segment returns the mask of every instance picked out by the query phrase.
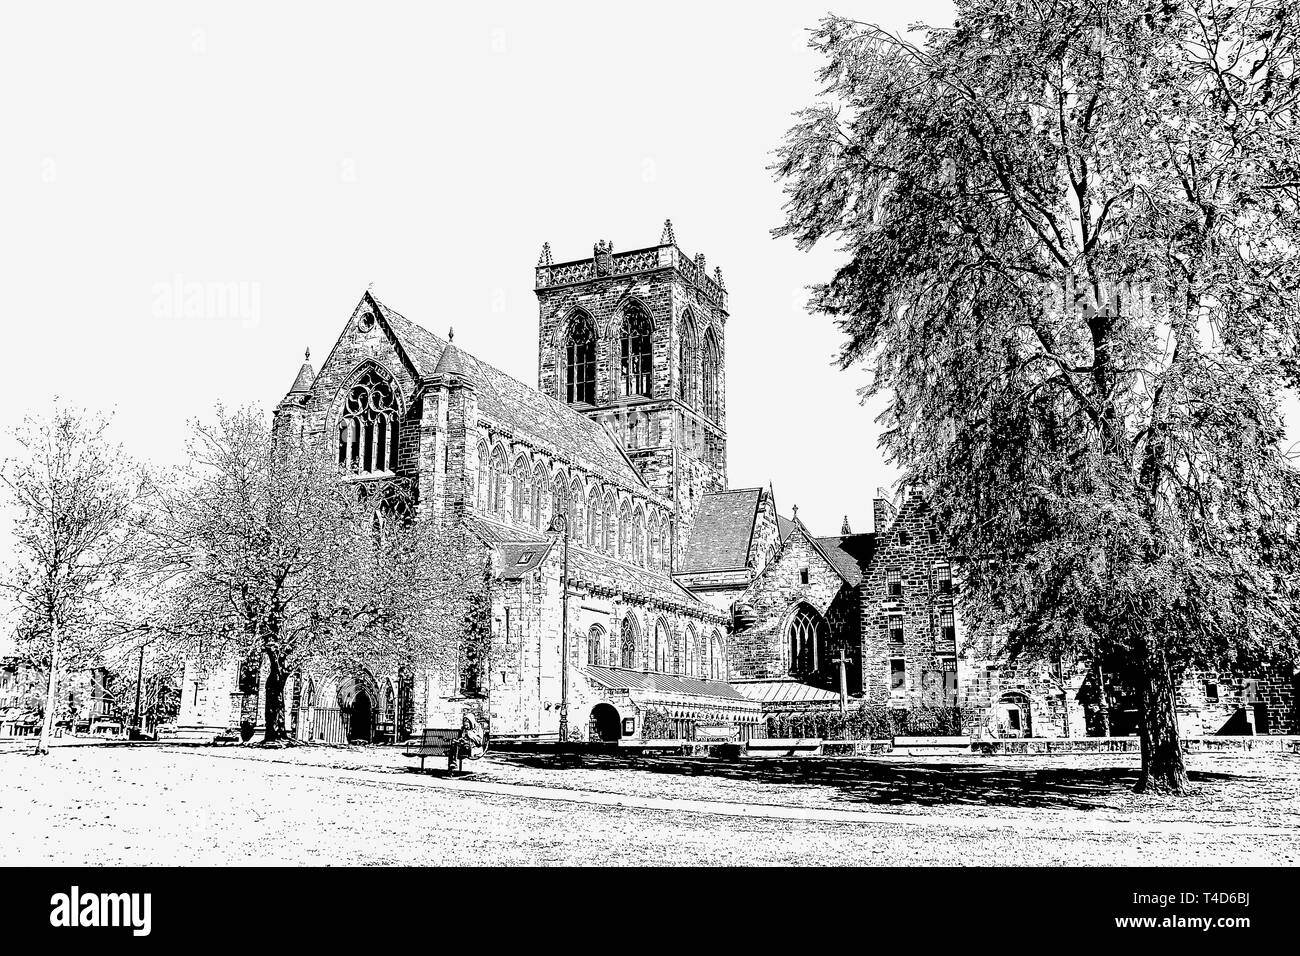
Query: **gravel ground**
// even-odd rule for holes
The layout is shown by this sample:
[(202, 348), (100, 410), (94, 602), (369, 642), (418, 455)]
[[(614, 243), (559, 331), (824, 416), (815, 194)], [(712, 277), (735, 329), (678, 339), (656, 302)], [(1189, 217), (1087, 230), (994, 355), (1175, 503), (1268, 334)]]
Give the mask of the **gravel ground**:
[(1300, 764), (1294, 757), (1195, 757), (1191, 765), (1200, 793), (1184, 801), (1128, 795), (1133, 769), (1124, 758), (1046, 758), (827, 761), (825, 765), (763, 763), (732, 765), (668, 758), (624, 762), (584, 756), (581, 766), (557, 766), (553, 758), (502, 755), (479, 762), (467, 782), (412, 772), (412, 761), (382, 748), (106, 747), (59, 748), (42, 760), (10, 747), (0, 751), (0, 863), (83, 865), (182, 864), (891, 864), (1051, 864), (1294, 865), (1300, 855)]

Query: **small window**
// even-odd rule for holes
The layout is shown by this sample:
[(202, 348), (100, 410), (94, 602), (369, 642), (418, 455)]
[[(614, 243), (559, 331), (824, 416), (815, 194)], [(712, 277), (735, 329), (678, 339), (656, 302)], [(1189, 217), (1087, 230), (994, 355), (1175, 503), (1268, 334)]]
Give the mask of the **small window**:
[(887, 593), (889, 597), (897, 598), (902, 596), (902, 589), (901, 570), (897, 568), (887, 569), (886, 575)]
[(1217, 701), (1219, 698), (1219, 686), (1217, 682), (1207, 681), (1204, 684), (1204, 694), (1207, 701)]
[(910, 537), (908, 531), (905, 529), (899, 529), (897, 539), (898, 545), (902, 547), (907, 547), (910, 543)]
[(952, 592), (952, 582), (951, 569), (948, 564), (943, 564), (933, 568), (933, 573), (936, 593), (943, 595), (950, 595)]
[(950, 610), (944, 610), (940, 612), (939, 620), (940, 626), (940, 640), (943, 647), (946, 648), (955, 646), (956, 634), (954, 611)]
[(800, 583), (803, 585), (809, 585), (809, 568), (802, 568), (800, 571)]
[(927, 529), (927, 536), (928, 544), (932, 546), (937, 546), (939, 543), (939, 537), (937, 528), (931, 527)]
[(890, 661), (890, 685), (891, 691), (904, 689), (905, 685), (905, 660), (901, 658), (892, 658)]
[(904, 637), (903, 618), (901, 614), (889, 614), (887, 618), (888, 634), (890, 643), (896, 645), (902, 645), (904, 642)]

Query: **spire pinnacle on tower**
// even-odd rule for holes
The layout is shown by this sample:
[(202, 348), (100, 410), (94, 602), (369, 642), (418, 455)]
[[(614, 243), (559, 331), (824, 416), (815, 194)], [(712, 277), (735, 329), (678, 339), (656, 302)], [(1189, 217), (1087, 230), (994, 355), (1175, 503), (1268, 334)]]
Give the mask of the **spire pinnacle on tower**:
[(725, 291), (726, 287), (720, 267), (715, 267), (714, 276), (715, 282), (719, 288)]
[(676, 244), (676, 240), (674, 230), (670, 219), (665, 219), (660, 242), (661, 245), (672, 245)]
[(845, 515), (842, 523), (841, 534), (847, 536), (852, 534), (849, 522), (847, 515)]
[(538, 266), (549, 266), (553, 264), (553, 259), (551, 247), (549, 242), (544, 242), (538, 262)]

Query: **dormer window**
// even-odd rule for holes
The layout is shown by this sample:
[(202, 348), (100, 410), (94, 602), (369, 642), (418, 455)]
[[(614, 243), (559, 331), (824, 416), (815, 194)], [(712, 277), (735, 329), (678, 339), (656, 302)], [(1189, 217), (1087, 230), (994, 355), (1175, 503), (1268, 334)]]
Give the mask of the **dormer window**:
[(398, 471), (398, 409), (392, 386), (374, 369), (369, 369), (351, 390), (344, 404), (339, 425), (338, 464), (348, 471), (361, 474), (392, 473)]

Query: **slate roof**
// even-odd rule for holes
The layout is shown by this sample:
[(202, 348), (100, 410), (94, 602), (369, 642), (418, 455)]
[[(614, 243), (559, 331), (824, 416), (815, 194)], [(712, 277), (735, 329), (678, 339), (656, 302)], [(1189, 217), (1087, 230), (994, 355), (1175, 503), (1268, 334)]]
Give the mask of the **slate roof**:
[[(543, 394), (459, 348), (452, 346), (456, 350), (447, 362), (458, 366), (457, 373), (477, 386), (479, 411), (513, 432), (538, 439), (538, 443), (554, 449), (558, 456), (581, 468), (620, 482), (627, 487), (645, 491), (646, 486), (640, 474), (619, 445), (603, 426), (559, 401)], [(438, 373), (439, 362), (449, 343), (374, 299), (385, 320), (420, 376), (428, 377)]]
[(792, 680), (778, 681), (747, 681), (735, 683), (735, 688), (754, 700), (765, 703), (838, 702), (840, 696), (833, 691)]
[(614, 690), (639, 690), (671, 695), (709, 697), (745, 702), (753, 700), (729, 684), (723, 681), (632, 670), (598, 665), (585, 665), (584, 670), (589, 678), (601, 686)]
[(861, 581), (874, 553), (875, 547), (875, 533), (863, 533), (814, 539), (827, 559), (850, 584), (856, 587)]
[(762, 492), (761, 487), (709, 493), (702, 496), (692, 530), (683, 573), (739, 569), (747, 566), (752, 535)]
[(664, 603), (689, 606), (698, 611), (706, 611), (716, 618), (719, 612), (703, 602), (691, 592), (661, 572), (647, 568), (630, 566), (602, 553), (589, 551), (582, 547), (571, 545), (569, 551), (570, 578), (577, 582), (600, 585), (610, 579), (618, 582), (617, 589), (625, 593), (634, 594), (639, 593)]
[(494, 546), (501, 562), (501, 578), (509, 580), (517, 580), (527, 573), (534, 570), (543, 562), (553, 543), (548, 541), (540, 542), (503, 542)]
[(793, 520), (777, 514), (777, 522), (778, 532), (781, 543), (784, 543), (789, 536), (794, 530), (796, 525)]
[(312, 367), (309, 362), (305, 361), (301, 367), (288, 394), (301, 394), (310, 392), (315, 375)]

